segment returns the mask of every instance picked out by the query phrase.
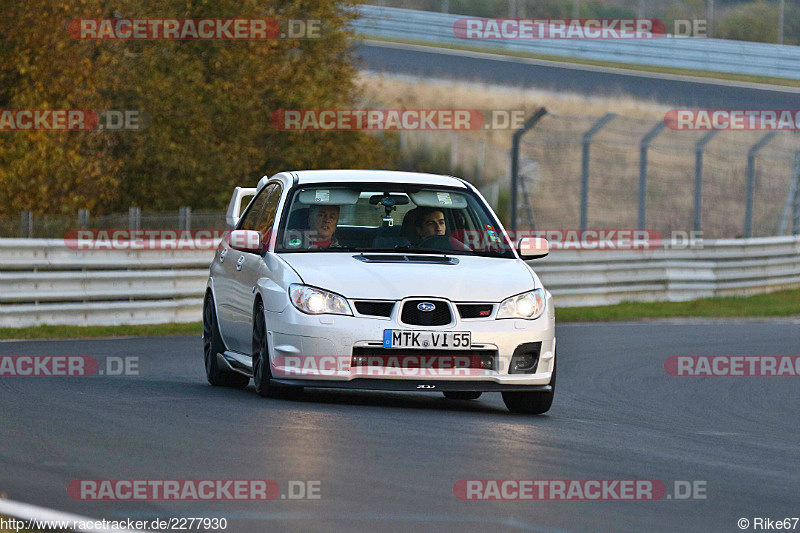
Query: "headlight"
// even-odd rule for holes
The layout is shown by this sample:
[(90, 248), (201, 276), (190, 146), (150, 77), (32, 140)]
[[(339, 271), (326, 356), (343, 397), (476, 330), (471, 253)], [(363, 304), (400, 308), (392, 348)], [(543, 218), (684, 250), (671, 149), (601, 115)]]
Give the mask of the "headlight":
[(345, 298), (337, 294), (316, 288), (298, 284), (292, 284), (289, 288), (290, 299), (293, 305), (302, 312), (313, 315), (326, 314), (352, 315), (353, 314), (348, 303)]
[(511, 297), (501, 302), (496, 318), (499, 319), (520, 318), (527, 319), (535, 319), (540, 317), (543, 313), (545, 309), (545, 294), (544, 289), (540, 288), (530, 292)]

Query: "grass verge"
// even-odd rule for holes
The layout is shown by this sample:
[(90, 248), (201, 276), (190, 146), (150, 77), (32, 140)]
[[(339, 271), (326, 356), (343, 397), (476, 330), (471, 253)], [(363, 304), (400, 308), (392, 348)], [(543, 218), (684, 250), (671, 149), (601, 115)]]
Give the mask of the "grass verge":
[(645, 72), (687, 76), (714, 79), (792, 87), (800, 87), (800, 81), (793, 79), (720, 72), (712, 72), (700, 70), (622, 63), (540, 54), (533, 54), (476, 46), (459, 46), (448, 44), (441, 44), (424, 41), (397, 39), (390, 39), (364, 35), (364, 39), (389, 43), (394, 42), (402, 44), (416, 45), (493, 54), (566, 63), (613, 68)]
[(179, 323), (144, 325), (98, 326), (65, 326), (47, 325), (19, 328), (0, 328), (0, 339), (47, 339), (70, 338), (110, 337), (121, 336), (157, 336), (180, 335), (202, 335), (202, 325), (200, 321), (191, 323)]
[(704, 317), (711, 318), (723, 318), (786, 317), (800, 314), (800, 289), (796, 289), (743, 297), (723, 297), (707, 298), (684, 302), (627, 302), (610, 306), (556, 308), (556, 322), (626, 321), (643, 319)]

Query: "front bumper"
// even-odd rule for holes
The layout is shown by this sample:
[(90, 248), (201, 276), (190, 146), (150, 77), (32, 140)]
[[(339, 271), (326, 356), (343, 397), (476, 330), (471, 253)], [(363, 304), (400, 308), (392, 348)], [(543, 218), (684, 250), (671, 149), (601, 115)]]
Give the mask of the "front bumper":
[(484, 380), (465, 381), (461, 380), (430, 380), (426, 381), (407, 379), (393, 379), (355, 378), (350, 380), (290, 379), (272, 379), (270, 382), (272, 386), (350, 389), (359, 389), (393, 391), (437, 392), (461, 391), (480, 392), (530, 392), (534, 391), (547, 392), (553, 391), (551, 385), (507, 384)]
[[(536, 320), (513, 319), (497, 320), (492, 317), (475, 319), (454, 318), (455, 322), (447, 326), (412, 326), (400, 323), (397, 316), (399, 304), (390, 318), (332, 315), (305, 315), (289, 304), (281, 313), (267, 312), (266, 317), (271, 364), (275, 385), (375, 389), (379, 390), (428, 391), (468, 390), (473, 391), (548, 390), (555, 364), (555, 330), (552, 302), (548, 301), (549, 308), (545, 314)], [(434, 372), (409, 369), (401, 371), (375, 372), (349, 365), (355, 348), (382, 350), (383, 346), (383, 332), (387, 329), (397, 329), (427, 331), (471, 331), (472, 350), (479, 351), (494, 350), (497, 364), (493, 368), (467, 371)], [(541, 342), (538, 361), (533, 374), (510, 373), (512, 355), (519, 345)], [(345, 362), (329, 366), (323, 371), (315, 364), (306, 365), (300, 361), (307, 358), (319, 360), (325, 357), (332, 357)], [(448, 351), (420, 350), (420, 356), (448, 356)], [(286, 365), (290, 359), (294, 364)]]

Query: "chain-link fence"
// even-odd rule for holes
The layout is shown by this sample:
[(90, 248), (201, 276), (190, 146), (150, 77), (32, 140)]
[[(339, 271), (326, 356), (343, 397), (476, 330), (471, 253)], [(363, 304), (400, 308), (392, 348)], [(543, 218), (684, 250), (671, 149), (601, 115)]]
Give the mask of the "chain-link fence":
[[(538, 228), (637, 228), (658, 230), (665, 234), (675, 231), (701, 230), (706, 238), (771, 236), (798, 231), (800, 204), (800, 135), (793, 133), (730, 131), (678, 131), (666, 129), (663, 122), (612, 115), (594, 117), (547, 114), (522, 139), (520, 150), (521, 176), (527, 184), (534, 224)], [(527, 206), (523, 195), (519, 210), (524, 225)]]
[(193, 211), (186, 206), (173, 213), (159, 213), (144, 211), (137, 207), (131, 207), (128, 213), (99, 216), (93, 216), (85, 209), (74, 215), (35, 215), (28, 211), (21, 212), (20, 216), (0, 218), (0, 238), (64, 238), (69, 231), (82, 229), (95, 230), (222, 230), (226, 229), (225, 213), (221, 211)]

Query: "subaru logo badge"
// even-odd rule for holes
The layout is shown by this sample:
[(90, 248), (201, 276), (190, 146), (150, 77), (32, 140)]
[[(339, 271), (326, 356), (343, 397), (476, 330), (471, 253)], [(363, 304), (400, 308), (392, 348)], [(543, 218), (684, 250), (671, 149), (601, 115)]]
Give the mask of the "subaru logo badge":
[(436, 307), (433, 303), (427, 302), (422, 302), (417, 305), (418, 310), (422, 311), (423, 312), (428, 312), (433, 311)]

